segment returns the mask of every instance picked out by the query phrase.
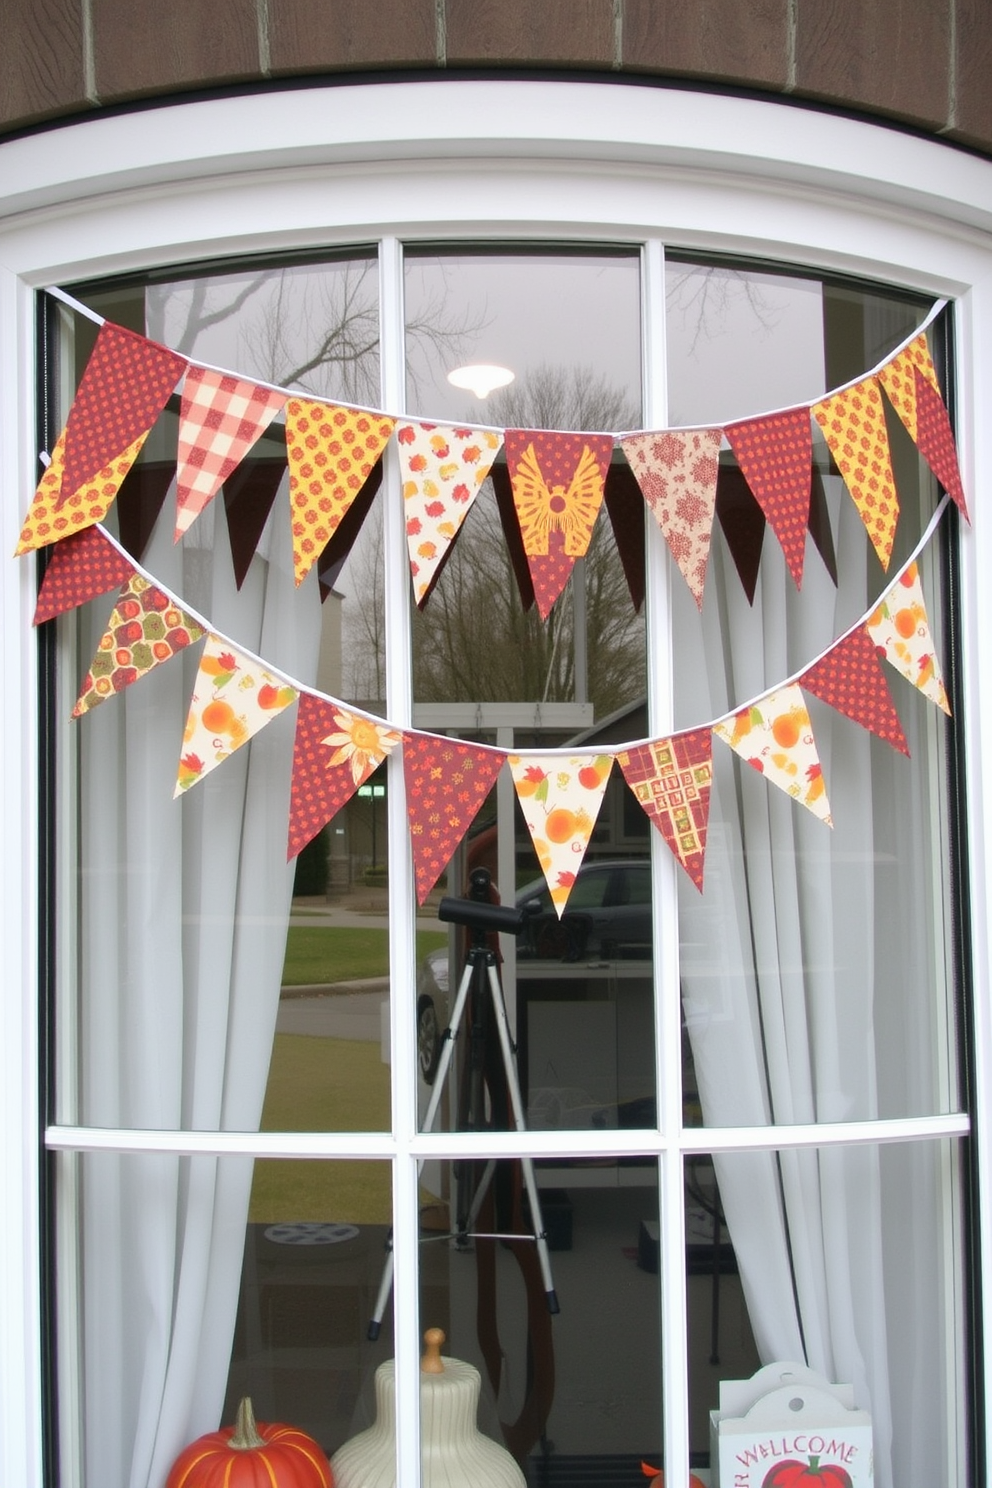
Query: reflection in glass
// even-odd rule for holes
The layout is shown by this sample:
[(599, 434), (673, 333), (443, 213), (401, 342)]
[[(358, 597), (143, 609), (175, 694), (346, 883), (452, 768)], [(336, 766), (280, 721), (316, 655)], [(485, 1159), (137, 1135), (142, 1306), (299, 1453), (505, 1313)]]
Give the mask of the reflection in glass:
[[(423, 1195), (420, 1314), (423, 1327), (438, 1326), (446, 1332), (445, 1352), (475, 1365), (483, 1376), (478, 1426), (533, 1472), (547, 1469), (564, 1475), (579, 1458), (593, 1455), (636, 1470), (641, 1457), (658, 1460), (661, 1438), (658, 1258), (641, 1234), (657, 1236), (658, 1202), (655, 1168), (639, 1172), (637, 1185), (616, 1187), (609, 1170), (577, 1162), (562, 1186), (540, 1187), (540, 1200), (560, 1314), (548, 1314), (533, 1239), (489, 1239), (484, 1236), (527, 1233), (530, 1221), (517, 1164), (499, 1163), (491, 1174), (484, 1164), (438, 1164), (434, 1182), (441, 1196)], [(459, 1185), (484, 1192), (473, 1237), (460, 1246), (447, 1237)]]
[[(962, 1299), (954, 1281), (960, 1270), (957, 1221), (961, 1200), (957, 1148), (941, 1141), (724, 1154), (713, 1159), (719, 1190), (711, 1173), (698, 1198), (687, 1189), (687, 1253), (690, 1356), (690, 1412), (694, 1449), (706, 1442), (708, 1411), (718, 1408), (720, 1381), (748, 1378), (758, 1364), (805, 1363), (833, 1385), (851, 1386), (854, 1406), (872, 1417), (875, 1483), (918, 1488), (967, 1480), (962, 1423)], [(784, 1450), (779, 1431), (779, 1455), (808, 1461), (810, 1452)], [(719, 1246), (710, 1243), (714, 1213), (722, 1218)], [(700, 1230), (698, 1254), (690, 1237)]]

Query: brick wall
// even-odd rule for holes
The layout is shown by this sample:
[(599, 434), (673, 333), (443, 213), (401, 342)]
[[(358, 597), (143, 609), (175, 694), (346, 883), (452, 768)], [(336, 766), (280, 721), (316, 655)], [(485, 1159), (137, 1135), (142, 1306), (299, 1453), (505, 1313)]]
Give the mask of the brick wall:
[(992, 155), (992, 0), (322, 0), (44, 0), (0, 0), (0, 133), (149, 98), (305, 76), (483, 71), (491, 75), (505, 69), (689, 81), (819, 102), (898, 121)]

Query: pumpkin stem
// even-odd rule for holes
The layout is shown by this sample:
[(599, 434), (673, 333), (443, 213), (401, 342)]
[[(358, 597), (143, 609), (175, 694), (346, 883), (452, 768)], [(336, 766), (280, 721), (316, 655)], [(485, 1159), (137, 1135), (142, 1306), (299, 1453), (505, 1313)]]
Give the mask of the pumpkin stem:
[(234, 1432), (227, 1445), (237, 1450), (255, 1450), (265, 1445), (264, 1440), (257, 1431), (252, 1403), (249, 1397), (243, 1397), (239, 1403)]
[(809, 1462), (809, 1472), (812, 1474), (817, 1474), (819, 1467), (819, 1456), (811, 1456)]

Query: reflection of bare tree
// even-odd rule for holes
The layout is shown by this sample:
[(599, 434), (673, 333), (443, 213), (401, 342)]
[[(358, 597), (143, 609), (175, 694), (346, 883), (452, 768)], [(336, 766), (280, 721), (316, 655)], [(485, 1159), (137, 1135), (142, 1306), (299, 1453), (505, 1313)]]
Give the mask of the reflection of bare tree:
[(744, 303), (753, 315), (757, 326), (767, 335), (778, 324), (779, 316), (752, 272), (721, 266), (687, 265), (681, 272), (676, 265), (671, 265), (666, 281), (666, 306), (669, 317), (680, 317), (683, 326), (692, 325), (688, 354), (694, 354), (700, 341), (721, 333), (725, 327), (728, 313), (735, 305)]
[[(634, 613), (608, 521), (600, 517), (588, 554), (569, 583), (584, 580), (585, 620), (565, 592), (544, 624), (535, 609), (523, 611), (492, 491), (487, 484), (474, 505), (433, 595), (414, 623), (414, 696), (420, 701), (566, 701), (576, 698), (575, 631), (577, 612), (588, 642), (587, 690), (599, 717), (629, 702), (644, 691), (644, 628)], [(492, 399), (494, 419), (502, 426), (604, 430), (635, 426), (638, 416), (624, 392), (583, 367), (569, 371), (544, 366), (523, 383)]]

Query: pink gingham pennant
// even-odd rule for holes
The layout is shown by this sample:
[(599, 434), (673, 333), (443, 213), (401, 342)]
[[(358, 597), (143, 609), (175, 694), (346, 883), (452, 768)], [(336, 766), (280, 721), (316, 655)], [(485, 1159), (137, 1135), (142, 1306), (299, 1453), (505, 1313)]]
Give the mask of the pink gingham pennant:
[(285, 393), (211, 369), (190, 365), (184, 382), (178, 442), (176, 541), (188, 530), (288, 399)]

